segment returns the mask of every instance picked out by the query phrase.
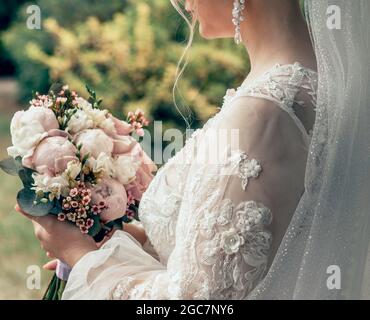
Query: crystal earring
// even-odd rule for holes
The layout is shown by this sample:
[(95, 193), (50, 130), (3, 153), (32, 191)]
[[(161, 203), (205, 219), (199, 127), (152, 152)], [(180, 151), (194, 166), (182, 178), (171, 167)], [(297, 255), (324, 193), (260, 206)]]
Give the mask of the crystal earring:
[(232, 21), (235, 26), (235, 33), (234, 40), (237, 45), (238, 45), (242, 42), (241, 29), (241, 22), (244, 21), (244, 17), (242, 13), (245, 8), (245, 4), (246, 0), (234, 0), (234, 5), (232, 13), (233, 18)]

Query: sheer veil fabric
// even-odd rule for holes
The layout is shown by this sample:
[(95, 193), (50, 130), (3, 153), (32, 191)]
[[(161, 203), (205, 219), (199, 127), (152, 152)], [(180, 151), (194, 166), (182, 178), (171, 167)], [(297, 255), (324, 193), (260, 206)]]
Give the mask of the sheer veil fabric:
[[(249, 295), (249, 299), (370, 299), (370, 262), (369, 253), (370, 231), (370, 87), (370, 0), (306, 0), (306, 12), (318, 61), (319, 81), (316, 121), (306, 169), (305, 192), (298, 206), (269, 271), (264, 279)], [(339, 29), (331, 29), (329, 26), (332, 18), (341, 19)]]

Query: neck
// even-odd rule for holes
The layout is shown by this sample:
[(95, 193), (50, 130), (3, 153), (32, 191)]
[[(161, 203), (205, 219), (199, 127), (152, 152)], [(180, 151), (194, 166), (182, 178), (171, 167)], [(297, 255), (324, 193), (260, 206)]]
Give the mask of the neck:
[[(251, 73), (257, 73), (266, 68), (266, 66), (276, 63), (292, 63), (298, 61), (306, 65), (307, 67), (316, 68), (314, 52), (309, 34), (308, 28), (297, 1), (288, 0), (286, 1), (267, 1), (262, 5), (260, 0), (248, 2), (246, 10), (246, 19), (241, 28), (243, 42), (246, 47), (249, 54), (251, 66)], [(280, 3), (280, 7), (277, 3)]]

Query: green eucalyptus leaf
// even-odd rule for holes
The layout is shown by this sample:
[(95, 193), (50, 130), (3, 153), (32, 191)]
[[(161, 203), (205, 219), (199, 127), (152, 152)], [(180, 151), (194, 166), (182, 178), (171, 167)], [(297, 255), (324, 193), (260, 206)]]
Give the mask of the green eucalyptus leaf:
[(53, 207), (50, 211), (49, 213), (55, 215), (57, 215), (62, 212), (62, 209), (61, 202), (56, 199), (53, 202)]
[(38, 201), (37, 202), (38, 198), (34, 191), (28, 188), (24, 188), (18, 192), (17, 199), (18, 204), (22, 210), (23, 211), (28, 214), (34, 216), (44, 216), (48, 214), (53, 208), (54, 204), (53, 202), (48, 201), (44, 203)]
[(5, 172), (10, 175), (17, 176), (22, 167), (16, 159), (10, 157), (0, 161), (0, 168)]
[(34, 171), (28, 168), (23, 167), (23, 168), (19, 170), (18, 174), (25, 188), (31, 188), (34, 182), (32, 175), (34, 172)]

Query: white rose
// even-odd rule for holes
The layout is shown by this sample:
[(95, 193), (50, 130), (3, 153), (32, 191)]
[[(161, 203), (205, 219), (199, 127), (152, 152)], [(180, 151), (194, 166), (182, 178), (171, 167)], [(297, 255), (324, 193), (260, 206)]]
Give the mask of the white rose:
[(51, 201), (55, 198), (59, 199), (61, 195), (67, 196), (69, 189), (69, 183), (62, 175), (53, 177), (47, 176), (49, 175), (43, 174), (33, 173), (32, 176), (34, 180), (34, 186), (32, 189), (36, 192), (50, 193), (49, 198)]
[(78, 110), (70, 119), (67, 125), (68, 129), (70, 133), (74, 134), (86, 129), (93, 128), (94, 124), (93, 120), (90, 118), (86, 112), (82, 110)]
[(15, 112), (11, 122), (10, 128), (13, 146), (8, 148), (8, 154), (13, 157), (19, 156), (23, 157), (32, 155), (33, 151), (37, 145), (43, 138), (47, 136), (49, 130), (59, 129), (59, 124), (52, 110), (42, 107), (35, 107), (31, 106), (28, 110)]
[(137, 170), (138, 170), (138, 163), (135, 163), (131, 157), (127, 156), (119, 156), (118, 158), (114, 160), (113, 166), (114, 166), (115, 177), (121, 184), (125, 185), (131, 182), (135, 179)]
[(82, 156), (88, 154), (95, 159), (99, 158), (100, 153), (104, 153), (109, 156), (111, 156), (113, 149), (113, 145), (114, 147), (113, 141), (105, 132), (100, 129), (86, 129), (76, 135), (75, 140), (76, 145), (82, 145), (81, 152)]
[(68, 179), (75, 180), (80, 173), (81, 171), (81, 163), (78, 161), (71, 161), (67, 164), (67, 168), (64, 173), (63, 176)]
[(114, 176), (114, 171), (112, 159), (111, 157), (104, 153), (100, 153), (97, 159), (90, 158), (88, 161), (90, 167), (94, 173), (99, 173), (103, 175), (105, 177), (110, 177)]

